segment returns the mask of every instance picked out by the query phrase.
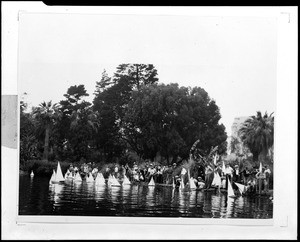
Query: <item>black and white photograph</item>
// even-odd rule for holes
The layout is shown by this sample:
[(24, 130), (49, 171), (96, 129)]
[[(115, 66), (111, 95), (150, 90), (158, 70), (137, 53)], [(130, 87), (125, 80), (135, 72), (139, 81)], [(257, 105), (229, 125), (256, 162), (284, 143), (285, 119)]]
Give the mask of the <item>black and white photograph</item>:
[(189, 219), (227, 223), (237, 220), (260, 224), (273, 222), (276, 199), (276, 182), (285, 177), (275, 168), (276, 154), (274, 148), (276, 143), (278, 76), (278, 18), (268, 14), (264, 17), (223, 14), (208, 15), (182, 14), (113, 14), (18, 11), (17, 87), (19, 124), (17, 190), (17, 218), (24, 218), (77, 218), (135, 218), (170, 219), (174, 221)]

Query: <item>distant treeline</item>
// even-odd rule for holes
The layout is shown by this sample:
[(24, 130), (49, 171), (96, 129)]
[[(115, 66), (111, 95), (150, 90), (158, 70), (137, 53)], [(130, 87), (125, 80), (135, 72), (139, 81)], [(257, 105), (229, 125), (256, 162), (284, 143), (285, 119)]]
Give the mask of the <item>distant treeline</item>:
[(181, 161), (189, 157), (189, 151), (194, 142), (199, 139), (200, 141), (197, 145), (197, 152), (203, 156), (207, 155), (213, 147), (218, 146), (218, 154), (225, 154), (227, 145), (226, 141), (227, 137), (224, 125), (219, 123), (221, 117), (219, 109), (214, 100), (210, 98), (207, 92), (202, 87), (181, 87), (177, 84), (160, 84), (155, 66), (149, 64), (120, 64), (111, 78), (104, 69), (101, 79), (96, 84), (93, 102), (91, 103), (84, 100), (84, 96), (89, 96), (83, 85), (76, 85), (69, 87), (63, 99), (57, 105), (50, 102), (42, 102), (38, 107), (34, 107), (29, 111), (25, 102), (21, 101), (20, 150), (20, 158), (21, 164), (28, 160), (59, 160), (69, 162), (76, 162), (80, 161), (102, 163), (116, 162), (122, 164), (136, 162), (143, 160), (158, 160), (163, 163), (168, 164)]

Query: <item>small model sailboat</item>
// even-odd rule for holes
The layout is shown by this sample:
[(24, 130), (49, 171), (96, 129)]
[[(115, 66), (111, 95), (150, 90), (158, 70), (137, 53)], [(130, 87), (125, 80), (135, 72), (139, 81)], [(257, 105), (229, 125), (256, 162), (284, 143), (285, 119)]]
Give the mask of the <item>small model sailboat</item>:
[(121, 186), (119, 182), (115, 177), (113, 174), (112, 178), (112, 182), (111, 186)]
[(192, 176), (189, 181), (190, 185), (190, 189), (194, 190), (195, 189), (197, 188), (195, 184), (194, 179)]
[(55, 181), (56, 174), (54, 169), (53, 168), (53, 172), (50, 180), (49, 183), (50, 184), (54, 181)]
[(64, 182), (65, 180), (62, 173), (60, 165), (60, 164), (58, 161), (57, 170), (55, 174), (55, 179), (50, 182), (55, 183)]
[(222, 173), (225, 174), (226, 172), (225, 164), (223, 160), (222, 167)]
[(130, 185), (131, 183), (129, 179), (128, 179), (126, 175), (124, 175), (124, 179), (122, 185)]
[(112, 185), (112, 181), (113, 179), (111, 173), (108, 178), (107, 184), (110, 185)]
[(231, 184), (230, 180), (228, 178), (228, 186), (227, 193), (228, 197), (236, 197), (236, 194), (235, 196), (234, 191)]
[(180, 187), (178, 188), (183, 189), (185, 188), (185, 187), (183, 179), (183, 177), (180, 182)]
[(220, 175), (219, 175), (217, 171), (216, 173), (215, 171), (214, 176), (212, 183), (212, 186), (221, 187), (221, 183), (222, 184)]
[(94, 182), (94, 179), (91, 173), (89, 173), (86, 177), (86, 182)]
[(246, 186), (242, 184), (238, 183), (235, 182), (236, 186), (238, 187), (239, 191), (241, 194), (242, 196), (244, 194), (246, 190)]
[(33, 177), (34, 175), (33, 171), (32, 170), (30, 176)]
[(189, 187), (191, 190), (196, 189), (196, 187), (193, 177), (190, 176), (190, 169), (188, 169), (188, 173), (189, 183)]
[(155, 183), (153, 177), (151, 177), (151, 179), (149, 183), (148, 182), (148, 186), (155, 186)]
[(99, 173), (98, 171), (97, 176), (95, 180), (95, 185), (105, 185), (105, 180), (101, 172)]
[(74, 181), (82, 181), (82, 179), (79, 173), (80, 172), (77, 172), (74, 177)]
[(259, 172), (262, 173), (262, 163), (260, 161)]

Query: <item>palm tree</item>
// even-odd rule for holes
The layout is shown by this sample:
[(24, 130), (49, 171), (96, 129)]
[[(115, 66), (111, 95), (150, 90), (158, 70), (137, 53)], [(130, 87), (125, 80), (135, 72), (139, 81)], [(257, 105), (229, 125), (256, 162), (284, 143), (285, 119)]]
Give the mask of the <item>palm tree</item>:
[(58, 104), (53, 104), (52, 106), (52, 101), (47, 102), (43, 101), (38, 107), (33, 110), (33, 117), (35, 118), (45, 131), (45, 139), (44, 144), (43, 159), (47, 161), (48, 161), (49, 150), (49, 146), (50, 132), (53, 126), (54, 122), (60, 118), (62, 114), (61, 113), (59, 109)]
[(242, 142), (248, 147), (253, 155), (253, 160), (257, 162), (260, 154), (265, 156), (268, 154), (269, 150), (273, 145), (274, 139), (274, 118), (272, 112), (269, 116), (266, 111), (262, 117), (262, 113), (258, 111), (256, 116), (252, 116), (245, 121), (239, 132)]

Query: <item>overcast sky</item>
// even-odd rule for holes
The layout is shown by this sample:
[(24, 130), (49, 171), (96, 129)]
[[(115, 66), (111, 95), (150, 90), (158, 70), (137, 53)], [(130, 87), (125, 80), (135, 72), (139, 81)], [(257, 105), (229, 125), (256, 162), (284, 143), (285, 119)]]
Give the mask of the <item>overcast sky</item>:
[(130, 15), (60, 14), (39, 14), (21, 13), (19, 20), (19, 53), (18, 90), (19, 94), (28, 93), (26, 100), (32, 105), (36, 106), (43, 101), (60, 102), (70, 86), (84, 84), (90, 96), (87, 100), (92, 101), (96, 82), (101, 78), (101, 74), (105, 68), (109, 75), (113, 74), (117, 66), (122, 63), (140, 63), (153, 64), (158, 70), (159, 83), (177, 83), (181, 86), (199, 86), (205, 89), (219, 107), (222, 118), (220, 122), (224, 124), (228, 135), (231, 135), (231, 126), (235, 117), (255, 115), (259, 111), (271, 113), (275, 111), (276, 101), (276, 71), (277, 27), (275, 18), (267, 17), (210, 17), (188, 16), (152, 16)]

